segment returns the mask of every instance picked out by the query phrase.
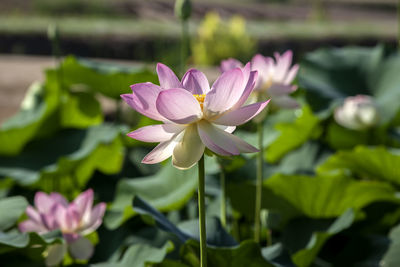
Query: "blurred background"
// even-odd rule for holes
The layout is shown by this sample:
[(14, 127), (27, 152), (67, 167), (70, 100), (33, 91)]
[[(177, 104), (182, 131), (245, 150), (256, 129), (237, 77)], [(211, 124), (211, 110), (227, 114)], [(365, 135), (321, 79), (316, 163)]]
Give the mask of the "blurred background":
[[(273, 53), (293, 50), (294, 64), (299, 64), (300, 70), (293, 84), (300, 88), (291, 95), (302, 107), (291, 111), (270, 106), (266, 119), (256, 127), (252, 122), (236, 130), (235, 135), (262, 150), (258, 157), (244, 155), (218, 161), (216, 157), (206, 157), (207, 218), (219, 217), (227, 222), (227, 234), (217, 219), (209, 229), (217, 235), (210, 239), (221, 240), (220, 248), (209, 248), (214, 258), (223, 263), (214, 265), (219, 267), (266, 266), (264, 259), (276, 261), (276, 266), (381, 266), (382, 267), (400, 267), (400, 0), (192, 0), (191, 16), (185, 7), (189, 0), (0, 0), (0, 266), (43, 266), (43, 258), (56, 240), (47, 241), (34, 234), (20, 234), (14, 226), (27, 216), (22, 215), (28, 202), (33, 203), (35, 192), (59, 192), (71, 200), (88, 188), (94, 189), (96, 201), (103, 201), (108, 205), (103, 227), (91, 236), (91, 243), (99, 242), (90, 264), (108, 261), (110, 264), (97, 266), (143, 266), (161, 254), (151, 252), (163, 246), (171, 235), (183, 236), (180, 229), (194, 234), (198, 228), (196, 195), (197, 179), (193, 168), (184, 172), (165, 164), (143, 164), (140, 162), (154, 146), (125, 136), (131, 130), (155, 123), (128, 106), (119, 95), (132, 92), (129, 85), (146, 82), (158, 83), (155, 63), (160, 61), (173, 69), (179, 76), (192, 65), (205, 72), (210, 82), (220, 75), (220, 60), (232, 57), (247, 63), (257, 52), (270, 57)], [(258, 245), (249, 243), (236, 250), (237, 242), (253, 238), (256, 177), (265, 178), (262, 188), (262, 255)], [(164, 264), (155, 266), (172, 266), (167, 263), (182, 258), (184, 266), (197, 266), (195, 251), (199, 249), (176, 240), (175, 250), (167, 256)], [(161, 218), (158, 211), (166, 213), (167, 219), (161, 219), (163, 225), (176, 225), (171, 234), (155, 231), (154, 221), (149, 215)], [(64, 256), (64, 266), (87, 266)], [(132, 199), (136, 209), (153, 210), (145, 216), (132, 209)], [(128, 259), (143, 259), (143, 265), (137, 265)], [(235, 248), (227, 250), (227, 242)], [(3, 216), (12, 210), (11, 216)]]
[[(36, 80), (43, 80), (43, 68), (56, 65), (51, 55), (55, 53), (64, 56), (72, 54), (79, 57), (100, 58), (117, 61), (124, 64), (162, 62), (173, 67), (179, 66), (181, 23), (174, 15), (174, 0), (149, 0), (145, 1), (129, 0), (0, 0), (0, 124), (16, 113), (29, 85)], [(188, 30), (190, 34), (190, 51), (189, 64), (209, 66), (218, 65), (220, 60), (230, 57), (238, 58), (243, 61), (247, 61), (257, 52), (267, 55), (275, 51), (284, 51), (291, 48), (298, 61), (305, 53), (320, 47), (353, 45), (374, 46), (379, 43), (395, 48), (397, 35), (397, 0), (249, 0), (245, 1), (233, 0), (195, 0), (192, 4), (192, 15), (189, 21)], [(57, 27), (59, 44), (56, 53), (47, 33)]]

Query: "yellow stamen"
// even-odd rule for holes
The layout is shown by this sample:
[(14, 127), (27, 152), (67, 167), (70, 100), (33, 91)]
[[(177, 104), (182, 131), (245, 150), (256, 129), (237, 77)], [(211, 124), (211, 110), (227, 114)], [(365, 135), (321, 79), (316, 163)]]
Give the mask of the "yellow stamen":
[(269, 79), (264, 83), (263, 90), (267, 90), (272, 86), (273, 82), (273, 80), (271, 79)]
[(193, 96), (196, 98), (199, 103), (201, 107), (201, 109), (203, 109), (203, 105), (206, 94), (194, 94)]

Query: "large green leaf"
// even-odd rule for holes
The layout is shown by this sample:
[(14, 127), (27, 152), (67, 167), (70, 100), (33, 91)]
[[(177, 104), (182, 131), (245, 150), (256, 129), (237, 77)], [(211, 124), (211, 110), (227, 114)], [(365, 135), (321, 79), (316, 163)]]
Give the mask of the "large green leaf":
[(124, 254), (123, 258), (119, 262), (99, 263), (91, 266), (100, 267), (145, 267), (150, 265), (153, 266), (153, 264), (162, 262), (169, 251), (173, 250), (174, 246), (171, 242), (167, 242), (163, 247), (159, 248), (153, 247), (149, 245), (145, 244), (137, 244), (130, 247), (127, 250)]
[(15, 196), (7, 198), (1, 199), (0, 200), (0, 231), (6, 230), (8, 228), (15, 224), (19, 217), (24, 213), (26, 208), (28, 204), (25, 198), (21, 196)]
[(400, 185), (400, 174), (399, 170), (400, 162), (400, 150), (396, 149), (390, 149), (383, 147), (371, 147), (359, 146), (350, 151), (340, 151), (333, 155), (317, 168), (318, 173), (333, 173), (349, 171), (354, 175), (367, 179), (374, 180), (381, 180), (388, 181), (395, 184)]
[(271, 162), (275, 162), (282, 158), (285, 154), (294, 149), (300, 146), (308, 140), (312, 138), (316, 138), (321, 134), (321, 130), (318, 124), (320, 120), (315, 116), (314, 116), (311, 110), (308, 106), (304, 106), (299, 115), (297, 119), (292, 123), (280, 123), (275, 126), (276, 130), (280, 131), (279, 137), (266, 148), (265, 154), (267, 161)]
[(16, 155), (21, 152), (25, 145), (40, 132), (49, 131), (53, 130), (46, 122), (54, 113), (59, 106), (60, 96), (60, 91), (57, 82), (55, 70), (50, 70), (46, 72), (46, 80), (45, 84), (35, 83), (31, 86), (24, 100), (20, 111), (14, 116), (1, 125), (0, 132), (0, 155)]
[(126, 67), (112, 64), (79, 59), (79, 60), (72, 56), (68, 56), (61, 65), (62, 70), (64, 86), (69, 87), (80, 84), (89, 87), (89, 89), (95, 92), (99, 92), (104, 95), (116, 99), (120, 99), (121, 94), (130, 92), (129, 86), (136, 83), (145, 82), (150, 82), (157, 83), (157, 77), (155, 73), (150, 71), (146, 68), (132, 67)]
[[(259, 245), (253, 241), (245, 241), (238, 246), (233, 248), (215, 248), (207, 247), (207, 260), (208, 266), (213, 267), (263, 267), (274, 266), (263, 258)], [(200, 250), (198, 241), (190, 240), (182, 247), (181, 252), (181, 256), (184, 263), (191, 267), (196, 267), (200, 266), (199, 257), (199, 252)]]
[[(344, 213), (347, 209), (352, 208), (357, 211), (372, 203), (382, 201), (399, 202), (395, 195), (396, 191), (389, 184), (373, 181), (357, 181), (345, 176), (327, 176), (313, 177), (302, 175), (287, 175), (277, 174), (265, 181), (263, 186), (262, 207), (272, 212), (281, 214), (283, 220), (295, 217), (304, 216), (312, 218), (332, 218), (337, 217)], [(233, 207), (251, 220), (254, 214), (255, 190), (255, 185), (248, 183), (232, 183), (228, 185), (228, 193)]]
[(32, 185), (43, 190), (48, 191), (54, 190), (65, 193), (78, 193), (84, 186), (95, 170), (99, 170), (104, 173), (111, 174), (119, 172), (121, 168), (123, 159), (124, 151), (120, 135), (120, 129), (112, 125), (105, 124), (82, 130), (65, 130), (60, 132), (55, 136), (51, 138), (36, 141), (29, 144), (21, 155), (13, 157), (0, 157), (0, 175), (11, 178), (22, 185)]
[(306, 95), (308, 102), (315, 111), (321, 111), (330, 108), (335, 100), (358, 94), (367, 94), (371, 95), (372, 91), (369, 87), (369, 77), (371, 77), (382, 60), (383, 54), (383, 50), (381, 46), (373, 48), (350, 47), (342, 48), (324, 48), (308, 54), (303, 58), (298, 76), (299, 85), (306, 90)]
[(125, 179), (119, 182), (117, 188), (116, 197), (109, 210), (105, 219), (105, 223), (109, 228), (114, 229), (121, 225), (125, 221), (135, 215), (135, 213), (131, 206), (134, 196), (138, 195), (151, 205), (160, 211), (169, 211), (177, 209), (181, 207), (191, 198), (197, 187), (197, 175), (196, 168), (192, 168), (184, 171), (176, 169), (170, 163), (165, 166), (157, 173), (151, 176), (131, 179)]
[(102, 110), (100, 104), (97, 100), (92, 94), (85, 92), (77, 92), (73, 93), (65, 94), (62, 103), (60, 107), (60, 118), (61, 126), (65, 128), (86, 128), (90, 126), (97, 125), (103, 122), (103, 117)]

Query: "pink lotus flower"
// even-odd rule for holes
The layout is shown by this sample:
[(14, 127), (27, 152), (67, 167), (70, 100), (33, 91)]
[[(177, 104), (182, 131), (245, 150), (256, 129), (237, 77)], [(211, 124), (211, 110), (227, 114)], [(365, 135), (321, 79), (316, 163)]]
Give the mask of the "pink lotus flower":
[[(292, 98), (288, 96), (298, 88), (295, 86), (291, 85), (298, 71), (299, 67), (297, 64), (291, 67), (293, 52), (289, 50), (282, 55), (275, 53), (275, 60), (270, 57), (265, 57), (260, 54), (254, 56), (251, 61), (251, 71), (258, 71), (259, 76), (254, 92), (258, 94), (257, 98), (260, 99), (259, 94), (262, 94), (261, 99), (265, 97), (271, 98), (272, 104), (284, 108), (298, 108), (299, 104)], [(243, 65), (240, 61), (231, 58), (221, 62), (221, 70), (223, 72), (235, 67), (242, 67)]]
[(58, 224), (56, 220), (55, 213), (58, 206), (67, 207), (68, 203), (66, 199), (61, 195), (57, 193), (52, 193), (48, 195), (42, 192), (37, 192), (35, 196), (34, 201), (35, 207), (27, 206), (26, 213), (30, 219), (19, 224), (19, 228), (21, 232), (34, 232), (42, 234), (59, 229)]
[(210, 88), (208, 80), (203, 73), (195, 69), (189, 69), (180, 81), (171, 69), (159, 62), (157, 70), (160, 86), (149, 83), (140, 83), (131, 86), (132, 94), (120, 95), (133, 109), (150, 118), (163, 122), (163, 124), (148, 126), (139, 129), (128, 134), (132, 138), (146, 142), (160, 142), (143, 160), (142, 163), (151, 164), (160, 162), (172, 156), (174, 166), (181, 169), (191, 168), (202, 156), (206, 147), (217, 154), (225, 156), (238, 155), (239, 153), (254, 152), (259, 150), (231, 134), (237, 126), (244, 123), (251, 119), (264, 109), (268, 101), (257, 103), (242, 107), (253, 89), (257, 78), (257, 72), (250, 70), (250, 64), (246, 65), (243, 69), (237, 68), (227, 71), (220, 76)]
[(377, 124), (379, 117), (377, 108), (373, 100), (370, 96), (364, 95), (359, 95), (351, 97), (347, 97), (344, 101), (343, 105), (337, 108), (334, 113), (334, 117), (337, 123), (344, 127), (355, 130), (361, 130), (369, 128)]
[[(68, 204), (67, 200), (61, 195), (57, 193), (52, 193), (48, 195), (42, 192), (36, 193), (34, 201), (36, 207), (28, 206), (26, 210), (29, 219), (19, 224), (19, 228), (21, 232), (35, 232), (42, 234), (55, 230), (60, 230), (67, 242), (70, 253), (77, 259), (86, 259), (90, 258), (93, 252), (93, 246), (90, 241), (82, 236), (92, 233), (101, 225), (106, 206), (105, 203), (99, 203), (93, 209), (93, 190), (89, 189), (78, 196), (72, 203)], [(64, 251), (62, 248), (55, 251)]]

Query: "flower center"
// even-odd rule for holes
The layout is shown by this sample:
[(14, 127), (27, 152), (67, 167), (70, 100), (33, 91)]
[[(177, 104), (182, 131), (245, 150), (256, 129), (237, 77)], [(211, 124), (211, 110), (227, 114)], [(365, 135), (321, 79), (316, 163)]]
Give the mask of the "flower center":
[(264, 84), (263, 86), (263, 90), (267, 90), (272, 86), (273, 82), (273, 80), (272, 79), (268, 79)]
[(196, 98), (199, 103), (201, 107), (201, 109), (203, 109), (203, 105), (205, 98), (206, 94), (194, 94), (193, 96)]

